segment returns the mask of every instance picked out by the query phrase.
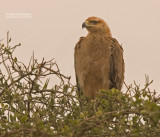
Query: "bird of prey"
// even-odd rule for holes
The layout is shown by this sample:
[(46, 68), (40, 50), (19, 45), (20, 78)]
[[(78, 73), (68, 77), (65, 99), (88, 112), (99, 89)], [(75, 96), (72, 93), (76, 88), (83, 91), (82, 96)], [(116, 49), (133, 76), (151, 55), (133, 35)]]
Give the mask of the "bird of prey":
[(123, 50), (121, 46), (115, 38), (113, 38), (109, 27), (106, 22), (102, 19), (97, 17), (90, 17), (82, 24), (82, 28), (86, 28), (88, 31), (88, 35), (85, 37), (80, 37), (80, 38), (75, 47), (75, 51), (74, 55), (75, 61), (75, 69), (78, 91), (83, 93), (86, 98), (93, 99), (97, 96), (97, 92), (100, 90), (104, 89), (106, 90), (114, 88), (121, 90), (124, 80), (124, 65), (123, 54)]

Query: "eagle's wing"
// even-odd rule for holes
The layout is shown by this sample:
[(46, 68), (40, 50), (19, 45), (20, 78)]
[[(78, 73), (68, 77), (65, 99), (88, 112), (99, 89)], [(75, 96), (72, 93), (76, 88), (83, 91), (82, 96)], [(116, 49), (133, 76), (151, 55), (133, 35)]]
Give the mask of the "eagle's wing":
[(121, 46), (116, 39), (112, 38), (112, 41), (109, 48), (110, 50), (110, 77), (109, 75), (110, 79), (110, 83), (111, 81), (110, 88), (110, 89), (114, 87), (115, 88), (120, 90), (122, 87), (124, 80), (124, 70), (125, 72), (124, 67), (123, 52), (123, 50)]
[(78, 92), (79, 96), (82, 95), (82, 91), (79, 81), (77, 74), (77, 70), (76, 61), (76, 51), (80, 49), (81, 48), (81, 44), (85, 37), (80, 37), (80, 38), (75, 47), (74, 60), (74, 64), (75, 70), (76, 80)]

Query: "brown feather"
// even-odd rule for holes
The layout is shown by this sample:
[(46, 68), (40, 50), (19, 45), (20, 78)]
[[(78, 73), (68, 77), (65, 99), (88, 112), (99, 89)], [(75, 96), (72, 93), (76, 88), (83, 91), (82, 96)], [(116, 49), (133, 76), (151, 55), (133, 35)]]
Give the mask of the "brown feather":
[(111, 83), (110, 85), (110, 89), (113, 88), (115, 88), (121, 90), (124, 80), (124, 70), (125, 72), (124, 67), (123, 52), (123, 50), (121, 46), (116, 39), (112, 38), (112, 42), (110, 46), (110, 79)]
[(89, 32), (87, 36), (85, 37), (81, 37), (78, 43), (76, 44), (74, 58), (75, 56), (75, 69), (77, 81), (78, 88), (79, 92), (81, 90), (85, 96), (86, 97), (91, 99), (95, 98), (96, 95), (99, 90), (104, 89), (109, 89), (113, 87), (118, 88), (116, 89), (121, 89), (123, 83), (124, 77), (124, 68), (123, 55), (123, 51), (121, 47), (116, 40), (112, 38), (110, 30), (108, 26), (102, 19), (94, 17), (91, 17), (86, 20), (88, 21), (92, 20), (96, 20), (95, 19), (99, 21), (97, 25), (90, 27), (86, 28)]

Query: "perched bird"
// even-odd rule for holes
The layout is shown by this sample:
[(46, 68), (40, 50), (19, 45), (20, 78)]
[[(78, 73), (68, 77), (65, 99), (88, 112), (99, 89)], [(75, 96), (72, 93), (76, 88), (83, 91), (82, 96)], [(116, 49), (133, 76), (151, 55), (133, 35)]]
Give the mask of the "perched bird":
[(104, 90), (115, 88), (120, 90), (122, 87), (124, 80), (124, 65), (123, 54), (123, 50), (121, 46), (115, 38), (113, 38), (110, 29), (105, 21), (100, 18), (96, 17), (90, 17), (82, 24), (82, 28), (86, 28), (88, 31), (88, 35), (85, 37), (81, 37), (75, 47), (75, 51), (74, 55), (75, 61), (75, 69), (78, 91), (83, 93), (86, 98), (93, 99), (96, 97), (98, 91), (102, 89), (106, 89)]

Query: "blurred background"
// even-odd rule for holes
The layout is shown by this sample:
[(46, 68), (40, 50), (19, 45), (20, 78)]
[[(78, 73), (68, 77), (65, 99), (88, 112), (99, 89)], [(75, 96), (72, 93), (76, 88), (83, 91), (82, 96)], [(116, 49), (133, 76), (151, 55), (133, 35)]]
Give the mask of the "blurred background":
[(160, 0), (136, 0), (132, 1), (126, 0), (99, 0), (101, 1), (85, 0), (76, 1), (74, 0), (50, 0), (44, 1), (34, 0), (16, 0), (12, 1), (6, 0), (0, 0), (0, 39), (3, 39), (3, 43), (6, 43), (6, 39), (7, 31), (9, 31), (12, 38), (10, 45), (14, 45), (20, 43), (23, 45), (15, 51), (15, 56), (25, 63), (28, 63), (31, 56), (34, 50), (35, 56), (39, 61), (44, 57), (46, 61), (54, 58), (59, 66), (62, 73), (68, 76), (72, 76), (71, 81), (75, 85), (74, 60), (74, 48), (76, 43), (79, 39), (79, 37), (87, 35), (87, 31), (81, 27), (84, 20), (90, 16), (96, 16), (104, 19), (110, 27), (113, 37), (116, 38), (123, 47), (124, 51), (124, 58), (126, 66), (125, 77), (125, 82), (130, 85), (134, 80), (143, 87), (145, 83), (145, 75), (149, 76), (150, 80), (154, 80), (153, 84), (150, 87), (160, 93)]

